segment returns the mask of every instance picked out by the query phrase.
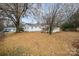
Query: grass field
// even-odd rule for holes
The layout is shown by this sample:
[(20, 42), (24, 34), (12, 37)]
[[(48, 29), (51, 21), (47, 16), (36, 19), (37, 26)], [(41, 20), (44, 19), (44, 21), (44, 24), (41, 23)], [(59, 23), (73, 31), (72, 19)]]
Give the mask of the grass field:
[(75, 49), (73, 49), (72, 45), (72, 41), (77, 40), (75, 39), (79, 39), (79, 32), (64, 32), (54, 33), (51, 35), (50, 35), (46, 33), (34, 32), (30, 33), (28, 32), (25, 32), (21, 33), (7, 33), (6, 32), (5, 37), (0, 43), (0, 55), (23, 55), (38, 56), (48, 56), (52, 55), (50, 56), (54, 55), (52, 56), (57, 55), (55, 56), (64, 55), (72, 55), (75, 53), (72, 51), (75, 51)]

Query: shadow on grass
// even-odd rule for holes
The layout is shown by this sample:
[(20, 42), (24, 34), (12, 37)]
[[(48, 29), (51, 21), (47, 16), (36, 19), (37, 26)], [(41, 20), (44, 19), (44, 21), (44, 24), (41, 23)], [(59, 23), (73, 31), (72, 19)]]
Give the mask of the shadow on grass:
[(0, 34), (0, 42), (3, 42), (5, 38), (5, 34)]
[(75, 39), (72, 43), (72, 45), (76, 50), (75, 49), (76, 54), (75, 52), (74, 56), (79, 56), (79, 39)]

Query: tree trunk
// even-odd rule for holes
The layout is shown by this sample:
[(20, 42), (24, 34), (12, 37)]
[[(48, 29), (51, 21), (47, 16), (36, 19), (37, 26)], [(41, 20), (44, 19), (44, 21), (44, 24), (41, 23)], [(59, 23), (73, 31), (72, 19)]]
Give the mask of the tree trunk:
[(16, 3), (16, 31), (17, 33), (20, 32), (20, 20), (18, 10), (19, 12), (18, 7), (18, 3)]
[(19, 23), (19, 19), (16, 24), (16, 33), (20, 32)]
[(49, 31), (50, 36), (52, 33), (52, 24), (50, 24)]

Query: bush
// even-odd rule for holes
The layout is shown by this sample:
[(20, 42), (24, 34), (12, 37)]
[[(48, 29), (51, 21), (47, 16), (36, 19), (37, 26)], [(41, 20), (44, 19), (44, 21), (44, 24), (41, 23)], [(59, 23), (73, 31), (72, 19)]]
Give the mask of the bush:
[(63, 24), (62, 25), (61, 27), (63, 31), (67, 31), (65, 30), (70, 31), (74, 31), (76, 27), (77, 26), (73, 26), (75, 25), (71, 23), (67, 23), (67, 22)]

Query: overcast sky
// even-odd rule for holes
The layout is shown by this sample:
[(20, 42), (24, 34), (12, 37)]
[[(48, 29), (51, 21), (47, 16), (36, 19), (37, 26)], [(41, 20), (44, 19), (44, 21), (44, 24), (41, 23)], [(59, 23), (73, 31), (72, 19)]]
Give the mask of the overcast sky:
[[(63, 7), (64, 4), (58, 4), (60, 5), (62, 9), (64, 9), (64, 11), (59, 10), (62, 12), (63, 12), (67, 11), (68, 13), (69, 14), (73, 9), (78, 7), (79, 4), (65, 4), (65, 6)], [(47, 13), (49, 9), (49, 7), (53, 6), (51, 5), (56, 5), (54, 3), (50, 4), (50, 3), (45, 4), (47, 3), (42, 3), (41, 7), (43, 7), (39, 9), (45, 12), (43, 13)], [(22, 21), (26, 23), (37, 23), (37, 21), (32, 17), (29, 16), (27, 17), (22, 18)], [(38, 8), (35, 6), (34, 6), (34, 7)], [(58, 6), (57, 5), (57, 7), (58, 7)], [(52, 8), (52, 10), (53, 10), (53, 9)]]

